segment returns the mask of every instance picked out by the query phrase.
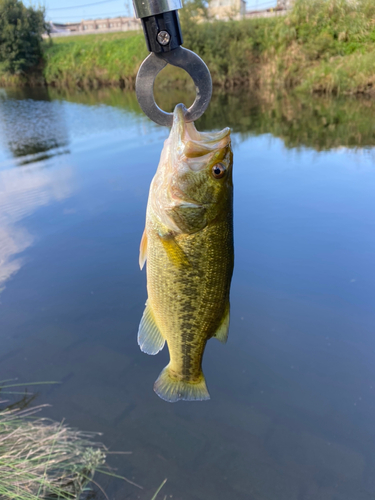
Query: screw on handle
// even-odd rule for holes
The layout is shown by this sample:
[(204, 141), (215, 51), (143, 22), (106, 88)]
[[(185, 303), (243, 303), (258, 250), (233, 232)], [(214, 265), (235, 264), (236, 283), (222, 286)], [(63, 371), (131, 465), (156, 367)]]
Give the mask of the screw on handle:
[(141, 19), (143, 28), (148, 50), (157, 54), (171, 51), (179, 47), (183, 42), (180, 24), (177, 10), (158, 14)]
[(179, 22), (178, 11), (182, 6), (181, 0), (132, 0), (137, 17), (141, 19), (143, 30), (149, 52), (160, 53), (168, 52), (175, 49), (180, 46), (183, 42), (180, 24)]
[(168, 45), (171, 39), (170, 35), (167, 31), (163, 30), (162, 30), (158, 33), (157, 38), (157, 40), (159, 44), (163, 46)]

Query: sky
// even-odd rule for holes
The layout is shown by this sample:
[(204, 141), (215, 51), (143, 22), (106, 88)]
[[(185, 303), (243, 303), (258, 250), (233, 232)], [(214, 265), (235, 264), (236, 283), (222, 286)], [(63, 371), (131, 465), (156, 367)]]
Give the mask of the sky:
[[(121, 15), (126, 16), (133, 15), (132, 0), (46, 0), (39, 2), (46, 7), (47, 20), (64, 23), (65, 22), (77, 22), (83, 19), (114, 17)], [(247, 10), (267, 8), (272, 7), (276, 5), (277, 0), (247, 0)], [(35, 1), (31, 0), (24, 0), (25, 5), (35, 5)]]

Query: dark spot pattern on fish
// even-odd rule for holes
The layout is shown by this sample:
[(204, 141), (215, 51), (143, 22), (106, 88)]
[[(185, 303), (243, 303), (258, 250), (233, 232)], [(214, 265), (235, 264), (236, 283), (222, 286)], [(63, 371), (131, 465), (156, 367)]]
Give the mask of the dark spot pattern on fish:
[[(206, 343), (217, 331), (227, 308), (233, 264), (231, 153), (229, 131), (206, 134), (193, 133), (205, 140), (217, 144), (207, 158), (191, 153), (192, 163), (189, 168), (189, 159), (183, 158), (180, 166), (177, 152), (181, 144), (181, 131), (194, 125), (178, 122), (178, 128), (173, 129), (165, 146), (173, 148), (164, 155), (165, 163), (161, 162), (151, 187), (146, 222), (146, 229), (148, 241), (147, 256), (147, 276), (148, 302), (160, 330), (167, 343), (171, 361), (157, 380), (155, 390), (160, 396), (170, 401), (175, 401), (181, 397), (189, 399), (205, 399), (209, 398), (201, 366)], [(212, 174), (212, 165), (218, 161), (222, 161), (228, 174), (221, 179), (215, 179)], [(197, 393), (191, 386), (185, 393), (178, 381), (196, 384)], [(181, 169), (168, 174), (175, 163)], [(180, 389), (173, 393), (173, 384)], [(179, 142), (172, 142), (180, 136)]]

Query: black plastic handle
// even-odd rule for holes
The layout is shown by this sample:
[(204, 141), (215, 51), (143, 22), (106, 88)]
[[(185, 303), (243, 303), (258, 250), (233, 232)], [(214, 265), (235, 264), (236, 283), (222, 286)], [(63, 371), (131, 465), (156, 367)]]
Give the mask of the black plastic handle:
[[(162, 53), (169, 52), (179, 47), (183, 42), (182, 34), (179, 19), (178, 10), (171, 11), (147, 17), (141, 19), (145, 38), (148, 50), (157, 54)], [(165, 31), (169, 36), (169, 41), (164, 45), (158, 41), (158, 34)]]

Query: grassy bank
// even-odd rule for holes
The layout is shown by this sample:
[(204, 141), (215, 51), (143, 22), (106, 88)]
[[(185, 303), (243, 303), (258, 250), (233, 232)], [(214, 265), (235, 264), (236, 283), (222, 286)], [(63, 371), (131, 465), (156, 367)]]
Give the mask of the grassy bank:
[[(307, 92), (338, 94), (367, 94), (375, 91), (375, 2), (371, 0), (359, 0), (352, 2), (345, 0), (297, 0), (294, 9), (286, 16), (281, 17), (222, 22), (218, 21), (200, 23), (186, 22), (183, 15), (184, 46), (198, 53), (205, 61), (210, 69), (214, 85), (225, 88), (244, 86), (251, 88), (298, 89)], [(108, 85), (134, 88), (135, 78), (140, 64), (147, 54), (142, 33), (117, 33), (80, 36), (54, 39), (52, 43), (46, 43), (44, 77), (47, 84), (59, 87), (84, 87), (92, 88)], [(169, 85), (184, 87), (190, 78), (181, 70), (172, 68), (159, 74), (158, 87)]]
[[(281, 89), (297, 87), (305, 91), (332, 93), (369, 93), (375, 90), (375, 4), (372, 0), (361, 0), (349, 3), (345, 0), (297, 0), (294, 9), (285, 17), (223, 22), (183, 23), (184, 45), (203, 57), (210, 69), (214, 85), (222, 87), (248, 86), (252, 88), (270, 87)], [(46, 63), (44, 72), (47, 83), (56, 86), (81, 86), (118, 85), (133, 89), (139, 65), (147, 54), (142, 34), (119, 33), (55, 39), (46, 49)], [(181, 70), (173, 69), (159, 78), (159, 85), (176, 84), (182, 86), (186, 83), (187, 76)]]
[[(52, 499), (71, 500), (83, 498), (85, 492), (91, 491), (89, 485), (96, 484), (93, 480), (94, 474), (106, 465), (107, 450), (103, 444), (94, 441), (98, 434), (86, 433), (70, 428), (66, 424), (39, 417), (45, 406), (29, 407), (37, 395), (25, 391), (21, 398), (16, 390), (23, 386), (12, 380), (0, 382), (0, 499), (5, 500), (33, 500)], [(42, 382), (32, 385), (44, 385)]]
[(121, 33), (100, 34), (55, 38), (52, 43), (47, 43), (45, 51), (45, 63), (44, 74), (47, 84), (58, 86), (68, 86), (95, 87), (101, 85), (117, 85), (133, 89), (137, 71), (141, 62), (148, 54), (142, 33), (126, 32)]
[(96, 470), (105, 463), (105, 449), (102, 445), (98, 445), (92, 441), (92, 435), (73, 430), (63, 424), (45, 420), (32, 418), (38, 409), (29, 410), (0, 411), (0, 497), (5, 500), (11, 499), (24, 500), (36, 500), (44, 498), (78, 499), (91, 481)]

